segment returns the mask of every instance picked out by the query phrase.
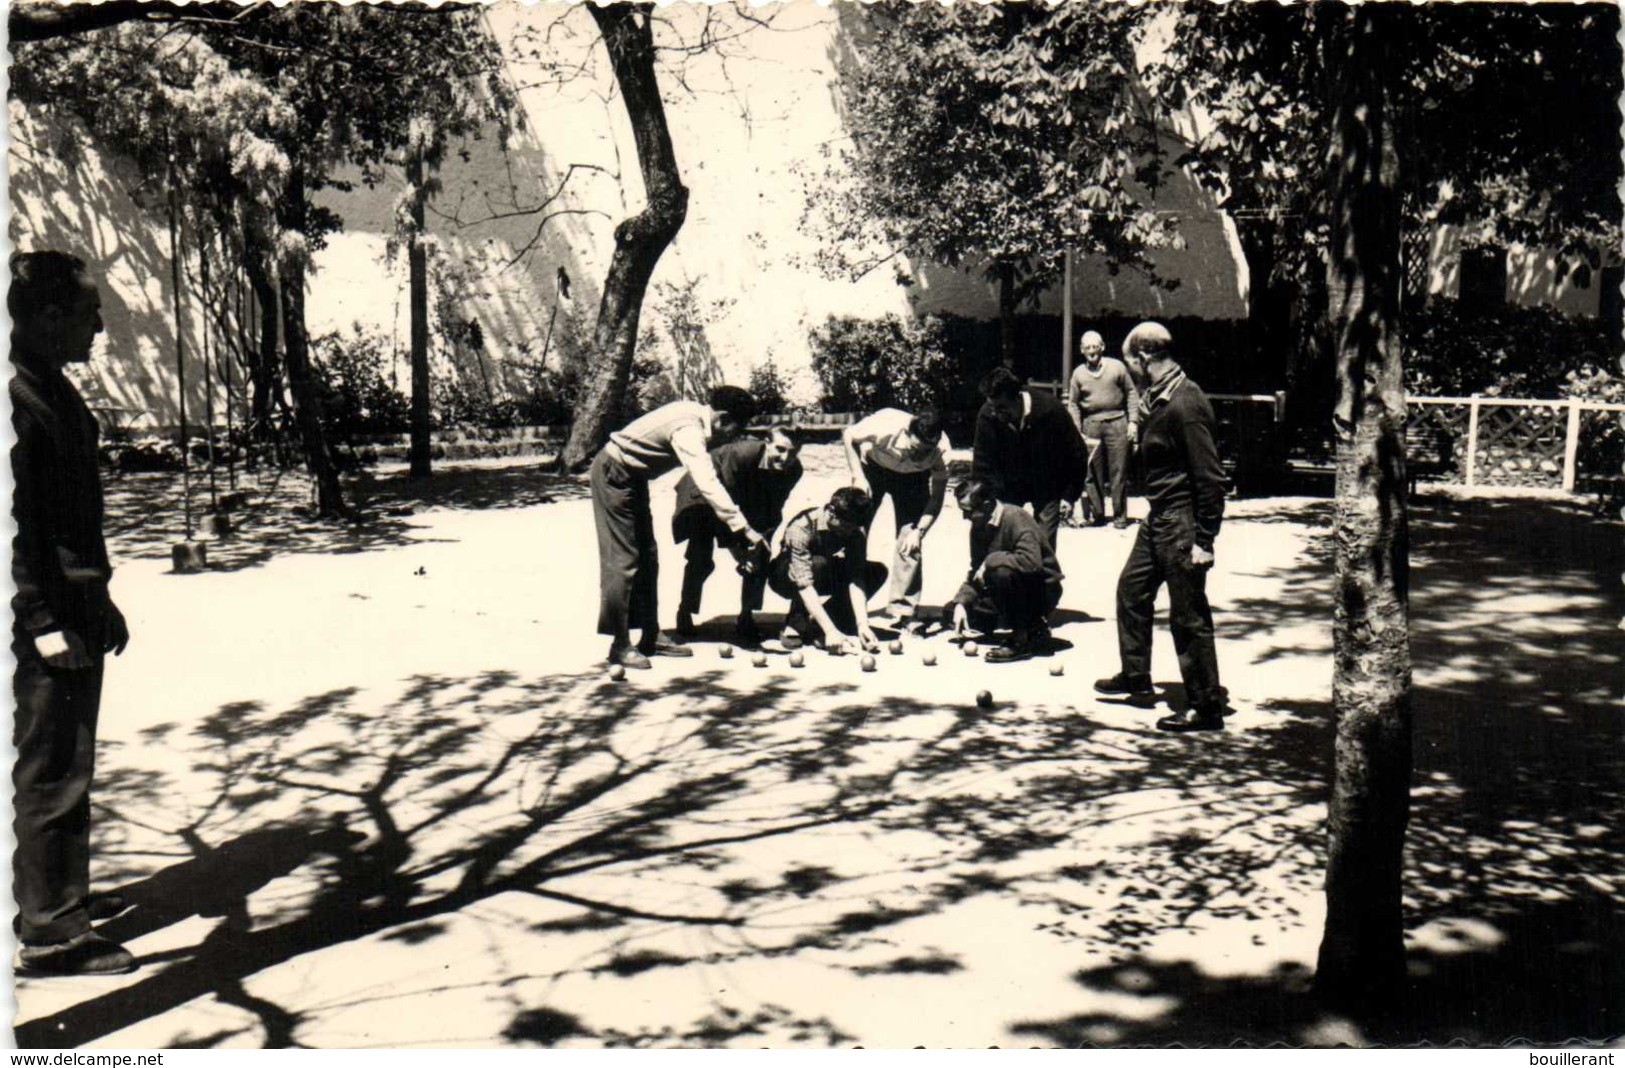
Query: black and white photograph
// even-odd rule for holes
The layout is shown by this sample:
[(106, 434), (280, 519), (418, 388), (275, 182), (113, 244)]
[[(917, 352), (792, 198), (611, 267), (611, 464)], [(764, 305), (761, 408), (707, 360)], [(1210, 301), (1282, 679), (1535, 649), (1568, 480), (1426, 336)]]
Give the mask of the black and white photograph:
[(12, 639), (12, 1040), (22, 1050), (1513, 1048), (1602, 1064), (1625, 1040), (1625, 283), (1620, 5), (1069, 0), (380, 3), (315, 0), (9, 0), (7, 11)]

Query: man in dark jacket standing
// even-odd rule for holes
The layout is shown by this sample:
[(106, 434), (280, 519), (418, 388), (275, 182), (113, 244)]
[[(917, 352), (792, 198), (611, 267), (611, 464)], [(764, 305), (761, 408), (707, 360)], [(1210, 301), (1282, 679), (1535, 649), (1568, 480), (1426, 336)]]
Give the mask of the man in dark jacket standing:
[(14, 891), (19, 910), (19, 975), (102, 975), (124, 973), (136, 967), (132, 954), (92, 931), (89, 887), (90, 791), (105, 654), (122, 652), (129, 638), (125, 622), (109, 595), (110, 565), (103, 538), (103, 500), (99, 478), (96, 421), (63, 371), (66, 364), (87, 362), (101, 325), (99, 293), (82, 260), (64, 253), (47, 251), (13, 255), (7, 304), (12, 319), (11, 358), (16, 368), (9, 385), (17, 441), (11, 454), (14, 478), (13, 605), (15, 796)]
[(1032, 503), (1034, 515), (1053, 549), (1057, 544), (1058, 528), (1084, 490), (1089, 457), (1087, 446), (1062, 402), (1047, 393), (1028, 391), (1014, 373), (1003, 367), (991, 371), (979, 385), (985, 400), (976, 419), (973, 447), (972, 479), (993, 485), (999, 500), (1017, 505)]
[(1096, 682), (1096, 691), (1108, 694), (1142, 695), (1151, 693), (1150, 663), (1154, 602), (1159, 587), (1168, 584), (1170, 625), (1190, 708), (1157, 721), (1159, 729), (1178, 732), (1222, 729), (1225, 701), (1216, 661), (1212, 613), (1205, 591), (1206, 577), (1214, 562), (1214, 542), (1223, 517), (1226, 483), (1214, 438), (1214, 415), (1206, 396), (1173, 359), (1173, 339), (1164, 326), (1150, 321), (1137, 326), (1123, 343), (1124, 361), (1141, 386), (1139, 419), (1141, 455), (1150, 514), (1141, 528), (1120, 577), (1116, 598), (1121, 670), (1116, 676)]
[[(723, 524), (687, 472), (676, 487), (676, 506), (672, 522), (673, 541), (687, 544), (677, 628), (678, 636), (686, 638), (695, 634), (694, 616), (699, 612), (704, 584), (715, 569), (714, 554), (718, 542), (735, 555), (742, 578), (741, 606), (735, 633), (740, 644), (755, 645), (761, 637), (753, 615), (762, 605), (767, 582), (768, 551), (765, 542), (752, 549)], [(749, 437), (713, 449), (710, 454), (721, 483), (737, 505), (751, 528), (770, 540), (782, 520), (784, 506), (803, 473), (799, 457), (800, 441), (790, 430), (778, 426), (765, 439)]]

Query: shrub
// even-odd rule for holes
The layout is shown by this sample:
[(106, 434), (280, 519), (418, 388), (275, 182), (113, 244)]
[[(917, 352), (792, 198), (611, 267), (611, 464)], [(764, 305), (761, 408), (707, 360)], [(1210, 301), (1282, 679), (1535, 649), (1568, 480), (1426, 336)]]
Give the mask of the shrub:
[(777, 415), (786, 411), (788, 407), (786, 380), (771, 358), (752, 369), (749, 380), (749, 389), (758, 404), (759, 413), (764, 416)]
[(1617, 350), (1600, 320), (1569, 318), (1550, 308), (1513, 306), (1466, 312), (1457, 300), (1435, 299), (1422, 309), (1406, 316), (1404, 324), (1407, 390), (1417, 394), (1443, 396), (1464, 396), (1481, 393), (1537, 398), (1550, 398), (1563, 390), (1571, 372), (1579, 372)]
[(396, 384), (392, 356), (383, 339), (363, 334), (359, 327), (349, 336), (329, 332), (313, 339), (310, 348), (313, 367), (316, 372), (323, 424), (329, 434), (340, 439), (356, 436), (405, 433), (410, 426), (410, 405), (407, 396)]

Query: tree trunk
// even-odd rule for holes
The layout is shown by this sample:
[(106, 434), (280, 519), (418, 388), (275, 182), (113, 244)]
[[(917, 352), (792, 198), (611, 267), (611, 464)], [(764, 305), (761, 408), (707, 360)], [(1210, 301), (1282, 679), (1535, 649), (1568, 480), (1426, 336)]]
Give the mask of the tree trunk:
[(615, 245), (600, 304), (593, 342), (597, 363), (578, 408), (568, 440), (560, 458), (560, 467), (567, 471), (581, 471), (607, 439), (615, 416), (621, 409), (634, 355), (642, 304), (651, 277), (661, 255), (680, 230), (686, 215), (688, 190), (682, 185), (656, 77), (650, 4), (617, 4), (605, 7), (586, 5), (600, 30), (632, 128), (647, 204), (641, 212), (620, 222), (615, 231)]
[(1405, 978), (1402, 902), (1403, 852), (1411, 773), (1410, 654), (1407, 612), (1408, 556), (1403, 437), (1405, 418), (1399, 313), (1402, 279), (1399, 264), (1400, 221), (1393, 105), (1389, 94), (1385, 37), (1391, 20), (1384, 13), (1362, 6), (1333, 13), (1323, 36), (1335, 117), (1328, 159), (1331, 218), (1328, 281), (1339, 387), (1333, 427), (1337, 436), (1333, 695), (1337, 718), (1334, 783), (1330, 805), (1326, 920), (1316, 979), (1317, 993), (1338, 1008), (1360, 1012), (1378, 1011), (1400, 996)]
[(250, 254), (245, 266), (258, 314), (259, 331), (257, 351), (250, 368), (252, 390), (250, 420), (254, 436), (261, 440), (269, 440), (272, 436), (272, 417), (275, 406), (275, 395), (280, 386), (278, 341), (279, 317), (277, 290), (266, 264), (261, 256)]
[(431, 444), (430, 377), (428, 344), (427, 266), (423, 236), (426, 228), (425, 209), (426, 195), (423, 156), (415, 150), (408, 164), (408, 181), (412, 188), (411, 212), (412, 232), (409, 249), (411, 398), (410, 419), (410, 474), (414, 477), (425, 477), (431, 474)]
[[(349, 513), (322, 424), (319, 396), (309, 354), (305, 315), (305, 263), (302, 258), (290, 257), (279, 270), (279, 292), (288, 383), (308, 469), (317, 482), (317, 512), (320, 517), (347, 517)], [(301, 167), (295, 163), (279, 208), (280, 220), (286, 231), (303, 234), (308, 211)]]
[(1000, 356), (1000, 362), (1006, 368), (1014, 370), (1016, 362), (1015, 318), (1017, 302), (1015, 291), (1015, 267), (1006, 261), (998, 265), (996, 270), (999, 288)]

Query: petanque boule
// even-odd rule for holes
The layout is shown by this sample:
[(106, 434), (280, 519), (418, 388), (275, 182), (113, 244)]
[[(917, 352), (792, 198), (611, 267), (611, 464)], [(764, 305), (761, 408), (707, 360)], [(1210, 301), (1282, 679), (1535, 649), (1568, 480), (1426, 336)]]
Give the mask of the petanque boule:
[(609, 666), (608, 674), (609, 678), (614, 681), (620, 681), (624, 679), (626, 675), (625, 668), (620, 664), (613, 664)]
[(901, 641), (895, 639), (890, 642), (888, 647), (890, 652), (894, 655), (900, 655), (903, 651), (903, 645)]
[(990, 691), (986, 690), (981, 690), (976, 697), (976, 703), (980, 708), (987, 709), (993, 707), (993, 697)]
[(767, 657), (761, 653), (755, 653), (752, 658), (752, 665), (759, 668), (767, 666)]
[(732, 659), (734, 652), (732, 645), (722, 645), (719, 650), (719, 656), (724, 659)]
[(979, 650), (977, 644), (973, 641), (966, 641), (963, 646), (963, 652), (968, 657), (973, 657), (977, 656)]
[(926, 651), (922, 656), (922, 662), (926, 667), (935, 666), (938, 658), (934, 652)]
[(863, 671), (868, 672), (872, 672), (876, 670), (876, 661), (874, 656), (869, 654), (864, 654), (860, 660), (860, 666)]
[(1064, 666), (1058, 662), (1050, 665), (1049, 670), (1049, 674), (1052, 676), (1062, 676), (1064, 673)]
[(794, 668), (800, 668), (804, 666), (805, 660), (804, 654), (798, 650), (791, 653), (789, 659), (790, 666)]

